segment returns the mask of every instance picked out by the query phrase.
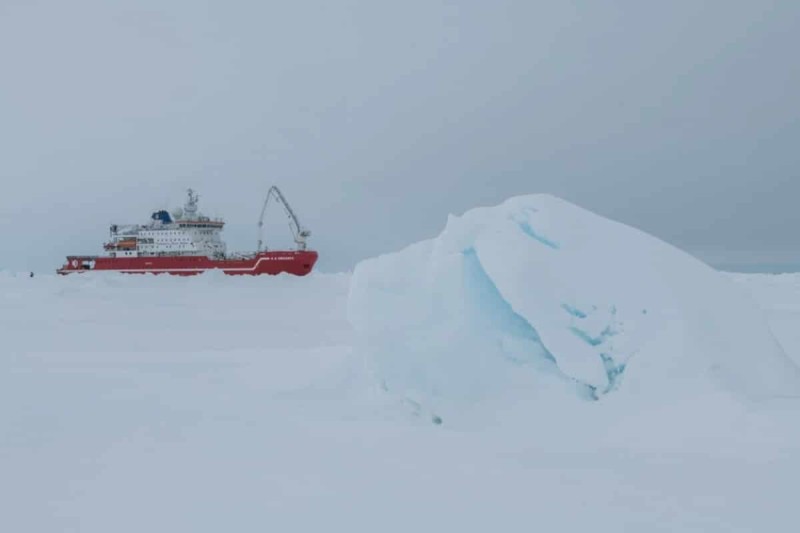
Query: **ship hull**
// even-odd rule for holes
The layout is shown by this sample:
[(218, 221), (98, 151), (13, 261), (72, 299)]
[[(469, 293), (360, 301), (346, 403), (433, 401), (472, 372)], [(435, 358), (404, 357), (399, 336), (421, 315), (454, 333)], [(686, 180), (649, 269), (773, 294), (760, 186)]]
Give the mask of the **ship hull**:
[(186, 276), (195, 275), (212, 270), (219, 270), (229, 275), (274, 275), (285, 273), (301, 276), (310, 274), (319, 256), (316, 251), (273, 251), (260, 253), (248, 258), (213, 259), (206, 256), (156, 256), (134, 257), (69, 256), (64, 266), (57, 270), (58, 274), (65, 274), (111, 271), (129, 274), (165, 274)]

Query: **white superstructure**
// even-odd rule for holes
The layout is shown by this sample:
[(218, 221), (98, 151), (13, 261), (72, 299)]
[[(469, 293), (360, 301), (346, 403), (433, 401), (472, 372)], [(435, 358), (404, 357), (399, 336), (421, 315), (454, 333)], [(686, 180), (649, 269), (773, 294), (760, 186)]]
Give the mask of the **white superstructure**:
[(173, 256), (206, 256), (216, 258), (224, 257), (227, 248), (221, 237), (224, 221), (218, 218), (213, 220), (198, 211), (198, 195), (189, 188), (188, 197), (183, 209), (179, 208), (170, 213), (165, 210), (160, 210), (153, 213), (148, 224), (124, 226), (112, 225), (110, 229), (111, 239), (105, 246), (110, 257)]

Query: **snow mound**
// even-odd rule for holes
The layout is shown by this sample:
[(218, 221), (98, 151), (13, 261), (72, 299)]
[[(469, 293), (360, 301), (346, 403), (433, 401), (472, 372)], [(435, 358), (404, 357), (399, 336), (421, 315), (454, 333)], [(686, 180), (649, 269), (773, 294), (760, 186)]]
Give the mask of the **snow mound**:
[(451, 216), (441, 235), (394, 253), (364, 261), (355, 268), (349, 295), (348, 316), (357, 336), (358, 346), (387, 390), (424, 402), (472, 402), (512, 390), (556, 390), (592, 400), (613, 394), (659, 397), (723, 390), (745, 399), (800, 395), (800, 370), (785, 356), (753, 301), (728, 278), (683, 252), (636, 229), (614, 222), (547, 194), (514, 197), (495, 207), (473, 209), (459, 217)]

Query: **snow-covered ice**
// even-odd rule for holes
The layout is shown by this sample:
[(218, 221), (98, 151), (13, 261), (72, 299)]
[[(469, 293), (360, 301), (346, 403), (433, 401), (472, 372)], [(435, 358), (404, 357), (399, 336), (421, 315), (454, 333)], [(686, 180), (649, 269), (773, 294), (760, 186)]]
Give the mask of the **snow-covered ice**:
[(496, 207), (474, 209), (459, 217), (451, 217), (438, 238), (358, 264), (351, 286), (349, 313), (362, 351), (387, 389), (431, 404), (434, 409), (460, 409), (512, 388), (541, 389), (550, 398), (554, 381), (562, 381), (565, 390), (594, 400), (612, 392), (632, 397), (627, 401), (681, 401), (719, 389), (746, 400), (800, 395), (800, 372), (780, 348), (755, 302), (723, 275), (681, 251), (635, 229), (592, 214), (555, 197), (540, 195), (513, 198)]
[[(101, 275), (68, 277), (0, 274), (0, 531), (29, 532), (58, 531), (102, 532), (259, 530), (438, 531), (796, 531), (797, 474), (800, 470), (800, 402), (791, 396), (793, 369), (784, 356), (800, 361), (800, 276), (719, 275), (668, 247), (630, 229), (592, 218), (585, 235), (608, 234), (606, 243), (581, 241), (581, 213), (546, 197), (535, 213), (477, 227), (474, 214), (451, 220), (443, 237), (362, 265), (355, 274), (238, 278), (210, 275), (188, 278)], [(615, 289), (633, 268), (616, 256), (621, 237), (649, 250), (624, 249), (629, 262), (653, 261), (618, 294)], [(627, 365), (615, 390), (606, 391), (609, 376), (600, 353)], [(591, 264), (569, 265), (573, 246), (594, 251)], [(673, 284), (688, 278), (692, 287), (649, 287), (653, 275)], [(541, 262), (525, 268), (500, 262), (498, 255)], [(540, 299), (529, 301), (518, 288), (549, 287)], [(615, 335), (600, 339), (610, 324)], [(379, 276), (381, 262), (393, 268)]]

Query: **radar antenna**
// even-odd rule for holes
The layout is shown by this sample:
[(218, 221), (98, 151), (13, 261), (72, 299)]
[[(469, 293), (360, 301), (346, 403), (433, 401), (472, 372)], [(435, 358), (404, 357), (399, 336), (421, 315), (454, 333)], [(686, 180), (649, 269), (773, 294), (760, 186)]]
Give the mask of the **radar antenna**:
[(283, 207), (289, 221), (289, 225), (295, 242), (300, 250), (305, 250), (307, 245), (306, 240), (312, 234), (309, 230), (302, 227), (297, 217), (278, 187), (272, 186), (269, 190), (263, 205), (258, 223), (258, 230), (259, 234), (257, 252), (261, 252), (263, 243), (263, 224), (264, 218), (270, 199), (275, 198)]

